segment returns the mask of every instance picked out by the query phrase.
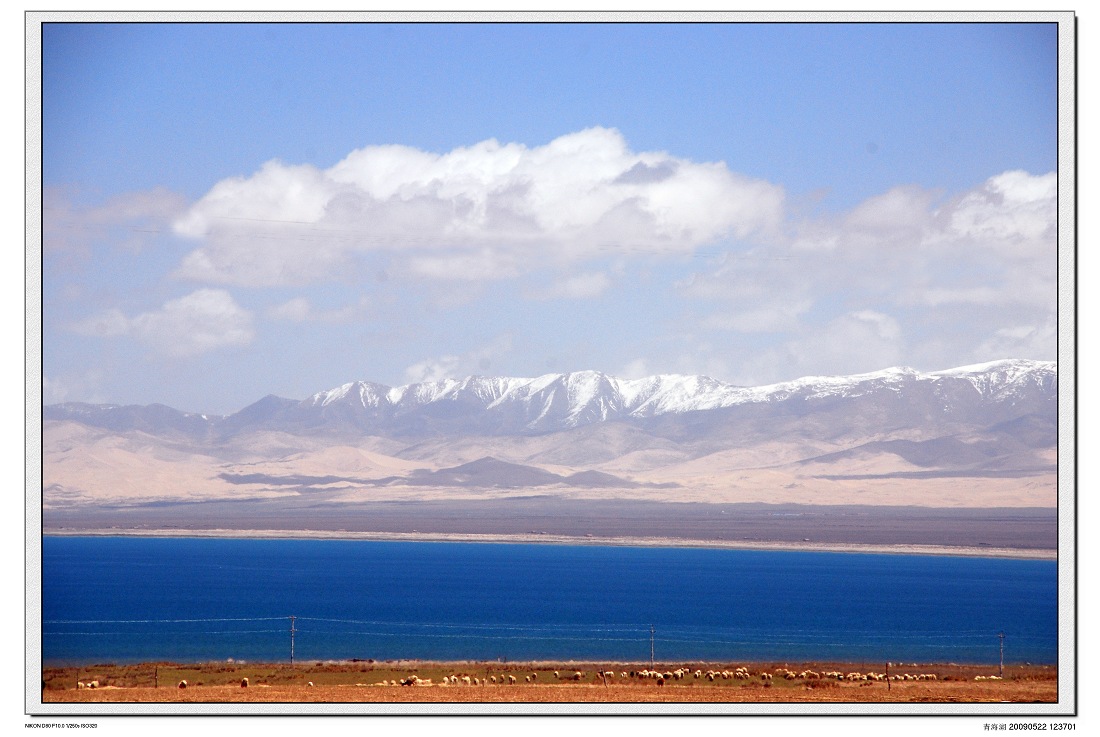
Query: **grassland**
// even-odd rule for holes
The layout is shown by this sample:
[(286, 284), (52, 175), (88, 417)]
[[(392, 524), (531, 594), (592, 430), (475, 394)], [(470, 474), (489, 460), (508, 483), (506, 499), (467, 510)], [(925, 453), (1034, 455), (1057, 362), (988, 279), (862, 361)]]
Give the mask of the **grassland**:
[[(997, 666), (891, 664), (891, 676), (927, 676), (922, 680), (854, 680), (823, 676), (826, 672), (884, 674), (886, 664), (816, 663), (657, 663), (655, 669), (667, 674), (686, 669), (684, 678), (658, 679), (641, 675), (650, 664), (601, 663), (395, 662), (348, 661), (283, 664), (214, 663), (196, 664), (156, 663), (43, 669), (43, 700), (44, 704), (57, 703), (321, 703), (612, 703), (675, 702), (698, 703), (1055, 703), (1058, 699), (1055, 666), (1005, 666), (1003, 679), (988, 679), (998, 674)], [(731, 676), (740, 667), (750, 672), (748, 679)], [(96, 688), (78, 688), (78, 682), (98, 681)], [(420, 685), (398, 685), (414, 676), (421, 681)], [(449, 676), (459, 676), (459, 685), (442, 683)], [(706, 677), (707, 671), (719, 672), (712, 681)], [(614, 672), (605, 679), (600, 672)]]

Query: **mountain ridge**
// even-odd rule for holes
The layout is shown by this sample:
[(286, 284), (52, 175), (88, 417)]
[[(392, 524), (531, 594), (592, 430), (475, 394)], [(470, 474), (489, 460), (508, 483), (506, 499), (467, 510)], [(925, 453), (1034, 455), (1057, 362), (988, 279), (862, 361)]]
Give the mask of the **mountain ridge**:
[(302, 504), (305, 515), (332, 505), (387, 501), (514, 499), (536, 494), (559, 499), (947, 506), (1053, 506), (1058, 489), (1058, 366), (1050, 362), (1008, 360), (925, 373), (902, 367), (847, 377), (811, 377), (760, 387), (737, 387), (705, 377), (659, 376), (627, 381), (592, 371), (530, 378), (476, 377), (395, 387), (356, 381), (297, 400), (269, 395), (226, 417), (185, 413), (164, 406), (52, 405), (43, 409), (43, 497), (45, 506), (173, 504), (220, 500), (248, 501), (233, 514), (248, 516), (254, 504)]
[[(226, 416), (184, 412), (161, 405), (127, 405), (71, 403), (44, 406), (44, 420), (70, 420), (114, 430), (136, 429), (185, 435), (225, 437), (252, 430), (277, 428), (294, 432), (313, 431), (390, 436), (465, 434), (501, 435), (557, 432), (605, 422), (622, 421), (659, 426), (680, 420), (690, 422), (708, 413), (753, 415), (755, 406), (787, 407), (788, 413), (803, 414), (799, 401), (820, 411), (834, 402), (859, 403), (864, 397), (913, 396), (944, 413), (1009, 405), (1033, 405), (1037, 412), (1057, 399), (1057, 366), (1056, 362), (1009, 359), (931, 372), (902, 367), (846, 376), (813, 376), (756, 387), (740, 387), (703, 376), (665, 374), (636, 379), (623, 379), (595, 371), (580, 371), (529, 378), (473, 376), (393, 387), (366, 381), (351, 382), (296, 400), (270, 395)], [(1009, 421), (1029, 412), (1002, 413), (986, 412), (988, 421)]]

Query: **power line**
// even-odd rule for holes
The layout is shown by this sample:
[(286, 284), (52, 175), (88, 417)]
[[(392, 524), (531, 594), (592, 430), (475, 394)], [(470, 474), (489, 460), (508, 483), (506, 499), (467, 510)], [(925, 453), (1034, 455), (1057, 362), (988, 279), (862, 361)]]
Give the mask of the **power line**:
[(42, 625), (69, 624), (84, 624), (147, 623), (189, 623), (212, 622), (245, 621), (275, 621), (285, 619), (285, 617), (251, 617), (247, 618), (207, 618), (185, 619), (144, 619), (122, 620), (43, 620)]

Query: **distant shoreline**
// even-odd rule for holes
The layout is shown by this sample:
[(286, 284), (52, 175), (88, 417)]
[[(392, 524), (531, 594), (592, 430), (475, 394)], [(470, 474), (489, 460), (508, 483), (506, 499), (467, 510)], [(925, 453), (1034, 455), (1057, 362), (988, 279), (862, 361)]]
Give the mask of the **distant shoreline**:
[(579, 536), (540, 534), (411, 533), (313, 530), (198, 529), (51, 528), (42, 531), (43, 536), (64, 537), (79, 536), (100, 537), (263, 539), (332, 540), (402, 542), (446, 542), (500, 544), (534, 544), (696, 548), (742, 550), (948, 556), (1042, 560), (1056, 560), (1058, 551), (1050, 548), (1026, 548), (905, 544), (891, 545), (885, 544), (820, 542), (706, 540), (668, 537), (606, 536), (587, 535)]

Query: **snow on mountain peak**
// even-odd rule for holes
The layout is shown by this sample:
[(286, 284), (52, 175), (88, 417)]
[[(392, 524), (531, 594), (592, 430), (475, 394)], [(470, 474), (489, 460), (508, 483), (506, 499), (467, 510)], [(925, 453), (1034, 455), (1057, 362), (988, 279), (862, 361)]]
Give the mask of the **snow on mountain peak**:
[(873, 372), (846, 376), (809, 376), (764, 386), (740, 387), (704, 376), (665, 374), (636, 379), (622, 379), (592, 370), (547, 374), (533, 378), (469, 376), (465, 378), (416, 383), (394, 388), (366, 382), (354, 382), (314, 395), (302, 403), (306, 406), (325, 407), (338, 403), (370, 410), (403, 413), (442, 402), (455, 403), (467, 410), (500, 413), (521, 412), (521, 424), (531, 431), (571, 427), (621, 418), (641, 418), (798, 398), (805, 400), (832, 397), (856, 397), (885, 389), (897, 391), (914, 382), (939, 382), (962, 379), (970, 383), (983, 397), (1004, 398), (1029, 381), (1048, 387), (1056, 381), (1057, 363), (1021, 360), (1004, 360), (926, 373), (906, 367), (892, 367)]
[(169, 420), (171, 428), (203, 433), (219, 426), (222, 432), (239, 432), (248, 427), (326, 428), (400, 434), (469, 432), (490, 435), (523, 432), (552, 432), (616, 420), (647, 421), (661, 416), (729, 409), (741, 405), (774, 405), (782, 414), (784, 403), (825, 402), (825, 406), (836, 410), (833, 400), (860, 400), (856, 406), (889, 414), (904, 407), (920, 416), (970, 412), (982, 407), (983, 417), (1007, 417), (1006, 411), (1043, 412), (1057, 399), (1057, 363), (1025, 360), (1003, 360), (926, 373), (900, 366), (852, 376), (813, 376), (757, 387), (734, 386), (705, 376), (666, 374), (626, 380), (595, 371), (549, 374), (533, 378), (485, 377), (479, 376), (411, 384), (394, 388), (368, 382), (351, 382), (297, 401), (269, 395), (227, 418), (203, 418), (156, 405), (146, 407), (68, 404), (44, 407), (44, 418), (77, 420), (107, 427), (158, 426)]

